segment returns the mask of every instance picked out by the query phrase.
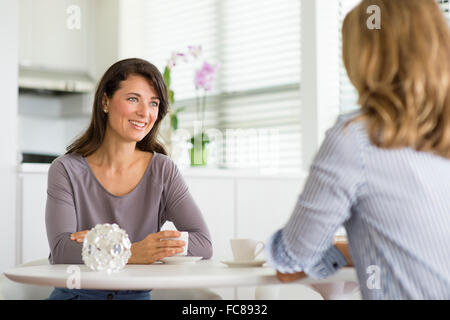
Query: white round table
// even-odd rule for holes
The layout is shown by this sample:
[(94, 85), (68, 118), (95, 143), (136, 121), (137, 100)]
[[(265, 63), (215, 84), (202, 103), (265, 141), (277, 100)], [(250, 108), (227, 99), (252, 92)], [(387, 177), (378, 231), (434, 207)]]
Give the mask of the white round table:
[[(229, 267), (217, 261), (211, 260), (202, 260), (192, 264), (170, 265), (159, 263), (148, 265), (126, 265), (124, 269), (119, 272), (108, 275), (104, 272), (94, 272), (84, 265), (70, 265), (66, 264), (29, 266), (16, 268), (6, 271), (5, 275), (11, 280), (22, 283), (38, 285), (60, 287), (74, 289), (127, 290), (170, 289), (231, 287), (240, 286), (283, 285), (276, 277), (276, 271), (269, 266), (257, 267)], [(353, 268), (343, 268), (334, 275), (326, 279), (318, 280), (306, 278), (297, 281), (296, 283), (308, 285), (321, 284), (329, 284), (347, 282), (357, 282), (356, 274)]]

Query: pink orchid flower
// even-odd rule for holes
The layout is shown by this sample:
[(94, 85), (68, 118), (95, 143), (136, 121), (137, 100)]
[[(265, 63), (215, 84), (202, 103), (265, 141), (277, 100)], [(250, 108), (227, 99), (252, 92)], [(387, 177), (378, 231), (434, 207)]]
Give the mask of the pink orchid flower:
[(202, 88), (206, 90), (206, 91), (210, 91), (212, 88), (212, 82), (213, 84), (215, 74), (218, 68), (218, 65), (212, 65), (207, 62), (204, 62), (201, 68), (197, 70), (196, 71), (194, 81), (196, 88)]

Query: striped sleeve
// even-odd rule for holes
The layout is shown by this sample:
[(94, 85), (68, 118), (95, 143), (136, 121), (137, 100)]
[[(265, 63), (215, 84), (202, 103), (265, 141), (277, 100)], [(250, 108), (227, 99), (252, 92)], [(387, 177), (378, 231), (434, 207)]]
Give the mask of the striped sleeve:
[(346, 265), (346, 259), (335, 246), (331, 246), (323, 255), (323, 259), (311, 267), (303, 263), (293, 256), (289, 250), (286, 250), (286, 246), (282, 239), (282, 230), (278, 230), (270, 239), (267, 243), (268, 263), (273, 266), (279, 271), (283, 273), (293, 273), (303, 271), (308, 274), (311, 278), (318, 279), (325, 278), (331, 275), (338, 270)]
[(266, 247), (266, 255), (270, 264), (282, 273), (290, 273), (302, 271), (312, 278), (325, 278), (332, 274), (346, 264), (346, 260), (336, 247), (332, 245), (333, 237), (337, 230), (350, 216), (350, 210), (357, 197), (358, 190), (363, 185), (363, 167), (357, 135), (357, 128), (353, 125), (344, 128), (345, 121), (338, 119), (336, 125), (327, 132), (325, 139), (311, 166), (309, 175), (302, 193), (299, 197), (294, 211), (285, 226), (271, 237)]

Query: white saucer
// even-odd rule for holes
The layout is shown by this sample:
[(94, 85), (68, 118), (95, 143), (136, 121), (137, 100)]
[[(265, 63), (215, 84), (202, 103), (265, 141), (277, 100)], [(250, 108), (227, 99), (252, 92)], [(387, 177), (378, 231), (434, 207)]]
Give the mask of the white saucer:
[(261, 260), (242, 261), (236, 261), (232, 260), (226, 261), (220, 261), (223, 263), (229, 266), (230, 267), (258, 267), (263, 265), (263, 264), (267, 261), (259, 259)]
[(170, 256), (172, 257), (167, 257), (160, 260), (166, 264), (187, 264), (194, 263), (197, 261), (202, 259), (202, 257), (194, 256)]

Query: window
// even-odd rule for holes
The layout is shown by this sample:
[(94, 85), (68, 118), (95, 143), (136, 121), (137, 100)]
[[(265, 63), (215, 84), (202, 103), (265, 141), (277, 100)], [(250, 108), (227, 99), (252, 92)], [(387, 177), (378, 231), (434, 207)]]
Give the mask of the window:
[[(162, 71), (173, 51), (185, 51), (188, 45), (202, 45), (203, 59), (220, 65), (212, 91), (208, 94), (205, 121), (205, 128), (215, 142), (211, 144), (210, 160), (222, 168), (233, 168), (274, 169), (284, 171), (297, 171), (301, 168), (300, 81), (300, 0), (283, 0), (279, 1), (263, 0), (172, 0), (123, 1), (121, 30), (141, 30), (134, 42), (129, 39), (129, 32), (124, 31), (122, 56), (135, 55), (148, 59)], [(193, 131), (196, 118), (196, 93), (193, 82), (195, 62), (185, 63), (181, 62), (174, 67), (172, 73), (172, 86), (175, 92), (175, 109), (183, 105), (187, 108), (179, 114), (179, 125), (185, 135), (178, 136), (178, 164), (189, 164), (187, 138)]]

